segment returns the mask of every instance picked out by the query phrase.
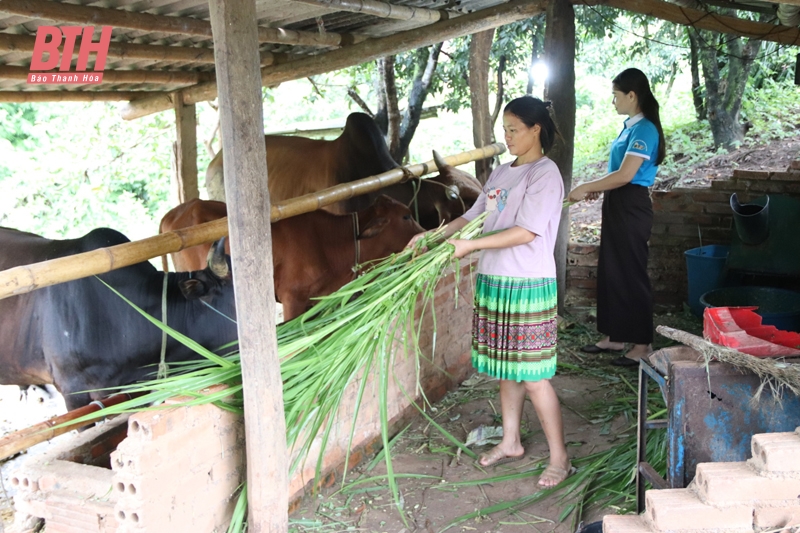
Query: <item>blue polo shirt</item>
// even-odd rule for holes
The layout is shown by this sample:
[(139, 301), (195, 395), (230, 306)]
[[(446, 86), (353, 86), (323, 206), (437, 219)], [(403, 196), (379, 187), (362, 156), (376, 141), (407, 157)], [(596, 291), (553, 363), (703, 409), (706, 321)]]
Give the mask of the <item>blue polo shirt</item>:
[(658, 168), (655, 163), (658, 155), (659, 135), (655, 125), (640, 113), (625, 120), (623, 130), (612, 144), (610, 154), (608, 168), (609, 173), (619, 170), (625, 156), (629, 154), (641, 157), (644, 161), (630, 183), (647, 187), (653, 186)]

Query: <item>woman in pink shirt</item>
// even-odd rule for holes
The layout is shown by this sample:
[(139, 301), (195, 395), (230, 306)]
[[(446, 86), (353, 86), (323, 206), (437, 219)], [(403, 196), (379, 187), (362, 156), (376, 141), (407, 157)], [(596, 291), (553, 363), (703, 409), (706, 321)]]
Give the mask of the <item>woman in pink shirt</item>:
[[(481, 254), (477, 269), (472, 337), (472, 364), (478, 371), (499, 379), (504, 434), (501, 443), (479, 458), (480, 464), (485, 467), (523, 458), (525, 451), (521, 443), (520, 428), (525, 396), (529, 396), (535, 408), (550, 450), (550, 462), (537, 483), (543, 487), (556, 486), (570, 474), (571, 466), (564, 441), (562, 417), (558, 398), (550, 382), (556, 370), (557, 314), (556, 268), (553, 254), (564, 195), (563, 181), (557, 166), (544, 155), (553, 145), (558, 132), (549, 112), (550, 103), (528, 96), (511, 100), (504, 110), (503, 120), (506, 144), (515, 161), (494, 169), (475, 204), (468, 212), (445, 227), (444, 238), (451, 236), (484, 211), (488, 212), (483, 233), (498, 232), (472, 240), (450, 239), (458, 259), (480, 249)], [(411, 245), (421, 236), (415, 236)]]

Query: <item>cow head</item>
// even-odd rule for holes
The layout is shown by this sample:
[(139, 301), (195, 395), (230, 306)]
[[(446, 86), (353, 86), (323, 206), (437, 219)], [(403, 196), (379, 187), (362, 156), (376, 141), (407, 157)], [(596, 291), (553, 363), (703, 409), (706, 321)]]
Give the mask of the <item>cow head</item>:
[(198, 299), (208, 302), (223, 293), (224, 289), (232, 283), (230, 258), (225, 252), (225, 240), (224, 236), (213, 244), (209, 250), (206, 269), (191, 272), (189, 279), (181, 281), (179, 285), (182, 293), (187, 300), (194, 300)]
[(410, 208), (386, 195), (380, 195), (371, 207), (357, 213), (360, 230), (357, 238), (361, 247), (361, 263), (371, 261), (402, 251), (411, 238), (425, 229), (412, 218)]
[(474, 204), (481, 192), (481, 185), (473, 176), (446, 163), (440, 154), (434, 150), (433, 158), (439, 170), (439, 175), (433, 178), (422, 180), (417, 207), (411, 204), (412, 211), (418, 210), (420, 224), (427, 229), (432, 229), (449, 222), (461, 216)]

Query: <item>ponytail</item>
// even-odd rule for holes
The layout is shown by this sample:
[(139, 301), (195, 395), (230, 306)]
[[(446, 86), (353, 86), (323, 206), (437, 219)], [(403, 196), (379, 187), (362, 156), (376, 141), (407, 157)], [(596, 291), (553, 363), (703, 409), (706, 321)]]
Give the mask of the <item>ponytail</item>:
[(660, 119), (659, 108), (659, 104), (651, 90), (649, 82), (645, 74), (637, 68), (630, 68), (623, 71), (613, 79), (612, 83), (615, 88), (624, 93), (634, 92), (637, 95), (638, 103), (643, 115), (656, 126), (658, 132), (659, 138), (658, 152), (655, 165), (660, 165), (665, 158), (666, 150), (665, 139)]

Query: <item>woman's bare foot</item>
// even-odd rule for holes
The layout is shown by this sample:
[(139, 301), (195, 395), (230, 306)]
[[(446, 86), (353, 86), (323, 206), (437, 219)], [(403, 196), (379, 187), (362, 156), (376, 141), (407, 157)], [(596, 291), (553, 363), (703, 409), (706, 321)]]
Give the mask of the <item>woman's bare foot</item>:
[(620, 342), (611, 342), (610, 337), (606, 336), (601, 340), (594, 344), (600, 348), (606, 350), (620, 351), (625, 348), (625, 344)]
[(647, 356), (653, 351), (651, 344), (635, 344), (624, 356), (633, 360), (637, 360)]

